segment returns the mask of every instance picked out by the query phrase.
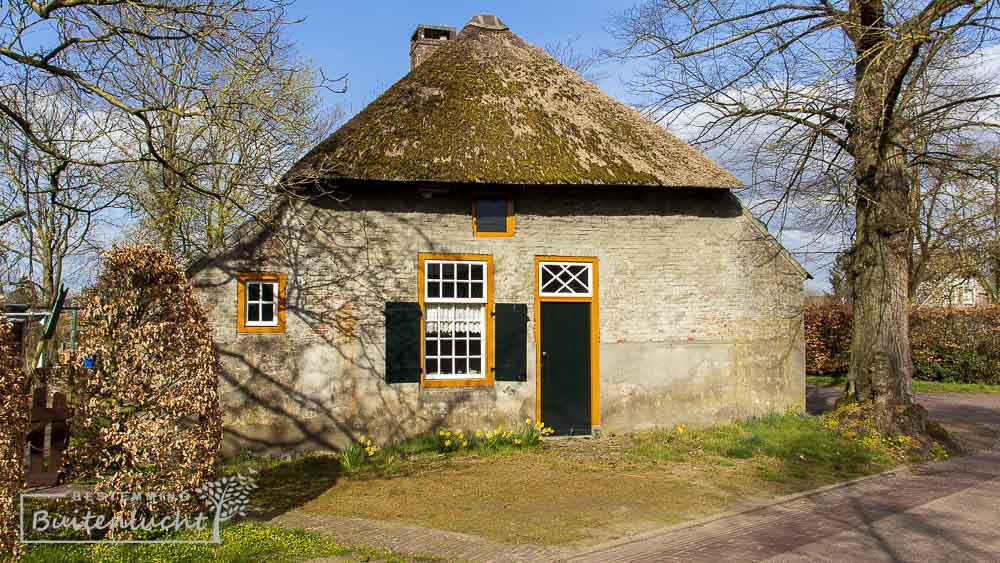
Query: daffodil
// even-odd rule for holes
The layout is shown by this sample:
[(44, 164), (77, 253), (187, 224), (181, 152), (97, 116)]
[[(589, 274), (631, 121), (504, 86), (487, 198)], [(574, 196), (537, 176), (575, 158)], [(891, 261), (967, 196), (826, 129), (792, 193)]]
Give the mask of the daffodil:
[(450, 441), (452, 440), (446, 440), (444, 443), (445, 447), (450, 447), (452, 442)]
[(482, 432), (477, 430), (475, 433), (475, 437), (479, 438), (480, 437), (482, 436)]
[(468, 441), (463, 441), (461, 444), (462, 447), (467, 447), (468, 445)]

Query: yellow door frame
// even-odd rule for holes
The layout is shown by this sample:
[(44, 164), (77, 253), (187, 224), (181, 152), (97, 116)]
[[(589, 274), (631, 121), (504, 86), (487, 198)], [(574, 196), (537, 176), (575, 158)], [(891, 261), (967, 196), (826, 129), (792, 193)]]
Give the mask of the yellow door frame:
[[(590, 303), (591, 375), (591, 430), (600, 428), (600, 382), (599, 353), (599, 281), (597, 257), (563, 256), (536, 256), (534, 262), (534, 328), (536, 359), (535, 368), (536, 390), (536, 419), (543, 422), (541, 410), (541, 335), (540, 310), (542, 302), (577, 302)], [(592, 284), (590, 297), (543, 297), (540, 293), (540, 266), (541, 262), (571, 262), (590, 263), (592, 267)]]

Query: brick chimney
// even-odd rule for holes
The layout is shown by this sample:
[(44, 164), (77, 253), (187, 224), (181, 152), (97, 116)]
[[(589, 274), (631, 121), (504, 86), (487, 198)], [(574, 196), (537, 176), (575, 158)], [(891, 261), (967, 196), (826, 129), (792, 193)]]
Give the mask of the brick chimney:
[(410, 50), (411, 70), (415, 68), (430, 56), (437, 49), (455, 37), (456, 31), (453, 27), (422, 25), (418, 25), (411, 38)]

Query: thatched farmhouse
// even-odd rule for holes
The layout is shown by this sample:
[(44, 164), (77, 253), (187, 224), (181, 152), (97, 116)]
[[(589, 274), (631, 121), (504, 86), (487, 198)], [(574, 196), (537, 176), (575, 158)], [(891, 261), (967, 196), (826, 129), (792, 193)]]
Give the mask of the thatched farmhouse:
[(221, 395), (228, 411), (230, 438), (254, 448), (329, 447), (359, 433), (388, 440), (444, 426), (474, 429), (527, 418), (540, 419), (565, 434), (634, 430), (659, 425), (727, 420), (804, 406), (804, 347), (801, 333), (804, 271), (730, 193), (741, 183), (707, 157), (640, 116), (515, 34), (494, 16), (476, 16), (461, 30), (419, 25), (411, 40), (411, 72), (307, 155), (284, 178), (293, 196), (275, 210), (273, 223), (244, 232), (232, 246), (195, 264), (189, 273), (212, 320), (226, 376)]

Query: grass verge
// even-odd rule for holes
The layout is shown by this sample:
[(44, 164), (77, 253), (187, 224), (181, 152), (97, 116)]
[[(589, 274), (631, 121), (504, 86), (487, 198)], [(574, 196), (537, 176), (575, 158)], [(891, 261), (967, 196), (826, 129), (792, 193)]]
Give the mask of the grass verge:
[(828, 480), (843, 480), (884, 470), (896, 464), (895, 460), (880, 449), (868, 447), (839, 435), (825, 428), (821, 417), (790, 414), (714, 426), (686, 432), (683, 427), (657, 430), (636, 436), (633, 440), (632, 454), (645, 458), (668, 461), (679, 461), (695, 457), (704, 459), (708, 463), (730, 464), (738, 460), (758, 459), (767, 463), (760, 466), (762, 477), (767, 480), (781, 482)]
[[(280, 562), (301, 561), (308, 558), (346, 556), (358, 561), (382, 561), (401, 562), (410, 560), (387, 552), (352, 549), (338, 544), (320, 535), (302, 530), (287, 529), (250, 522), (241, 522), (222, 528), (222, 545), (190, 544), (156, 544), (152, 545), (88, 544), (31, 545), (23, 561), (30, 563), (97, 562), (108, 563), (137, 563), (149, 561), (166, 562), (200, 562), (204, 561), (235, 562), (257, 561)], [(163, 539), (206, 540), (212, 538), (209, 530), (199, 533), (172, 534)]]
[[(1000, 393), (1000, 385), (995, 385), (968, 383), (936, 382), (914, 379), (912, 383), (914, 392), (931, 393), (982, 393), (991, 394)], [(846, 376), (806, 376), (807, 383), (825, 387), (842, 387), (846, 382)]]

